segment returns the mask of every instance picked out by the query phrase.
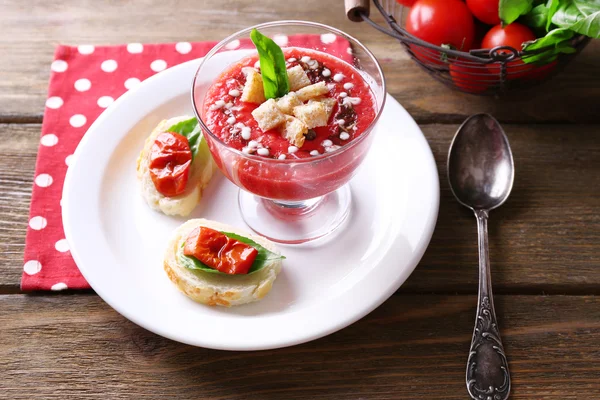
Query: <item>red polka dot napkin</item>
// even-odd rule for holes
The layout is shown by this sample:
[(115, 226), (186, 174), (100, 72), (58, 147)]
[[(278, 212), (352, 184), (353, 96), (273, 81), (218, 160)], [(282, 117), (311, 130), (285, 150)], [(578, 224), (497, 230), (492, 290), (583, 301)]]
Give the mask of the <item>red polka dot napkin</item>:
[[(85, 289), (90, 288), (72, 259), (62, 226), (61, 201), (64, 178), (73, 153), (86, 131), (96, 118), (122, 94), (140, 84), (143, 80), (172, 66), (204, 56), (216, 42), (191, 43), (181, 42), (174, 44), (146, 44), (134, 43), (116, 46), (58, 46), (51, 67), (51, 74), (36, 167), (24, 256), (24, 269), (20, 288), (25, 291), (44, 290)], [(350, 58), (351, 50), (347, 41), (332, 34), (317, 35), (277, 36), (273, 38), (279, 45), (302, 46), (319, 43), (324, 50), (346, 60)], [(229, 42), (229, 49), (252, 47), (250, 40)]]

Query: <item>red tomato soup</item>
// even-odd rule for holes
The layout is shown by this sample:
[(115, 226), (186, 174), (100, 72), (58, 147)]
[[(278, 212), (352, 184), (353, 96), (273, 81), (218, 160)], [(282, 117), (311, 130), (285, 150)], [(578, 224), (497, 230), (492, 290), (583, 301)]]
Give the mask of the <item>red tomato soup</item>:
[[(360, 164), (367, 146), (356, 146), (352, 151), (344, 152), (344, 148), (362, 135), (372, 123), (376, 115), (375, 100), (368, 84), (357, 70), (342, 60), (321, 52), (298, 48), (287, 48), (284, 52), (288, 69), (300, 65), (312, 83), (325, 82), (329, 91), (321, 96), (336, 99), (327, 124), (309, 130), (301, 147), (296, 147), (283, 136), (279, 128), (263, 131), (251, 113), (261, 105), (240, 100), (246, 80), (243, 68), (251, 67), (260, 72), (257, 55), (245, 58), (223, 72), (208, 90), (204, 101), (203, 120), (212, 133), (228, 146), (247, 154), (248, 158), (240, 156), (232, 160), (224, 160), (216, 144), (209, 140), (209, 146), (217, 164), (229, 179), (249, 191), (263, 197), (288, 201), (301, 200), (319, 196), (333, 191), (350, 179), (355, 168)], [(324, 154), (331, 156), (313, 163), (293, 164), (274, 160), (288, 160), (309, 159)]]

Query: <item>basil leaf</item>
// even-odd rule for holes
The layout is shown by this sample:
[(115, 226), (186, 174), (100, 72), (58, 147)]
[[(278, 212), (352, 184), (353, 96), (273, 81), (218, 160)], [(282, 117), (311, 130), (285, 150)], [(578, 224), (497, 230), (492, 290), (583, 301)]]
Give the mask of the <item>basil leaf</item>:
[(177, 255), (177, 259), (179, 263), (184, 267), (191, 270), (199, 270), (210, 273), (222, 274), (227, 275), (213, 268), (209, 267), (200, 261), (193, 257), (185, 256), (183, 253), (183, 244), (178, 251)]
[(168, 132), (173, 132), (178, 133), (186, 137), (188, 141), (192, 155), (192, 163), (198, 154), (201, 148), (202, 142), (205, 142), (201, 129), (198, 122), (196, 118), (190, 118), (190, 119), (182, 121), (174, 125), (167, 129)]
[(546, 31), (550, 31), (550, 28), (552, 23), (552, 19), (554, 15), (558, 9), (561, 0), (548, 0), (547, 5), (548, 12), (547, 14)]
[(523, 18), (523, 22), (528, 26), (535, 29), (542, 29), (547, 30), (546, 26), (549, 20), (548, 16), (549, 12), (549, 8), (545, 4), (541, 4), (536, 6), (527, 14)]
[(560, 5), (552, 17), (552, 23), (561, 28), (570, 29), (580, 34), (595, 38), (600, 38), (600, 0), (562, 0)]
[(577, 51), (571, 45), (570, 40), (574, 35), (573, 31), (566, 29), (559, 28), (551, 31), (544, 37), (524, 44), (524, 51), (539, 49), (552, 46), (555, 48), (539, 54), (523, 57), (523, 61), (526, 63), (541, 63), (545, 64), (554, 60), (555, 60), (560, 53), (573, 53)]
[(250, 35), (252, 41), (256, 47), (259, 55), (260, 66), (263, 83), (265, 97), (266, 99), (282, 97), (289, 92), (289, 82), (287, 73), (286, 64), (282, 49), (271, 39), (263, 35), (258, 30), (253, 29)]
[[(258, 253), (248, 273), (249, 274), (259, 271), (271, 262), (285, 259), (285, 257), (270, 251), (259, 244), (250, 239), (233, 233), (220, 232), (233, 239), (251, 246), (255, 248), (258, 252)], [(207, 272), (225, 275), (230, 275), (217, 270), (206, 265), (194, 257), (185, 256), (183, 253), (183, 244), (179, 250), (177, 256), (179, 262), (186, 268), (193, 270), (200, 270)]]
[(531, 11), (533, 6), (533, 0), (500, 0), (499, 5), (499, 16), (502, 21), (505, 25), (509, 24), (517, 20), (521, 15), (525, 15)]

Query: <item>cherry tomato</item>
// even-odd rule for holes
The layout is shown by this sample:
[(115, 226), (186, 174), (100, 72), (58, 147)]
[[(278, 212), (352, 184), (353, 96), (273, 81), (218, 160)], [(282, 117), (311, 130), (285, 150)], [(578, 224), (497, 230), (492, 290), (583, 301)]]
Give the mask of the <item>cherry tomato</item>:
[[(474, 20), (466, 4), (460, 0), (418, 0), (410, 10), (406, 23), (406, 28), (409, 33), (425, 41), (438, 46), (443, 44), (451, 46), (456, 49), (466, 51), (470, 50), (474, 38), (475, 30)], [(439, 52), (415, 45), (410, 46), (417, 58), (438, 64), (443, 64)]]
[(417, 0), (396, 0), (398, 3), (407, 7), (412, 7)]
[(192, 155), (187, 138), (180, 134), (172, 132), (165, 132), (157, 136), (151, 148), (149, 165), (151, 178), (158, 192), (168, 197), (176, 196), (184, 192), (188, 181)]
[[(533, 32), (527, 27), (518, 23), (513, 23), (503, 27), (498, 25), (490, 29), (484, 38), (481, 46), (486, 49), (491, 49), (497, 46), (509, 46), (517, 50), (522, 50), (522, 44), (527, 41), (535, 40), (536, 38)], [(512, 80), (520, 78), (528, 74), (534, 69), (533, 65), (524, 63), (521, 59), (507, 63), (507, 79)], [(497, 64), (492, 64), (487, 67), (493, 74), (500, 74), (500, 66)], [(500, 50), (500, 53), (509, 53), (509, 50)]]
[(206, 227), (198, 227), (189, 234), (184, 245), (184, 255), (194, 257), (206, 265), (219, 271), (229, 274), (247, 274), (255, 260), (258, 253), (257, 249), (249, 245), (228, 237), (222, 233)]
[(451, 62), (449, 70), (455, 86), (469, 93), (481, 93), (486, 91), (490, 87), (494, 80), (485, 65), (472, 64), (465, 60), (456, 60)]
[(495, 25), (500, 24), (501, 21), (499, 15), (499, 0), (466, 0), (467, 5), (470, 10), (475, 17), (481, 21), (489, 25)]

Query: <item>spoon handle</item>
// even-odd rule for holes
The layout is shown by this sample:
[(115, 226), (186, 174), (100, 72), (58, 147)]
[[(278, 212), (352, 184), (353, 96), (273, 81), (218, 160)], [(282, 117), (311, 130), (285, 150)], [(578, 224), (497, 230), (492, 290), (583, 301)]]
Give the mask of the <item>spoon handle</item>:
[(504, 400), (508, 398), (511, 384), (507, 360), (501, 340), (494, 308), (491, 279), (488, 244), (488, 231), (487, 227), (488, 211), (484, 210), (475, 210), (478, 225), (479, 269), (479, 292), (475, 326), (467, 364), (466, 381), (468, 391), (472, 399), (483, 400)]

